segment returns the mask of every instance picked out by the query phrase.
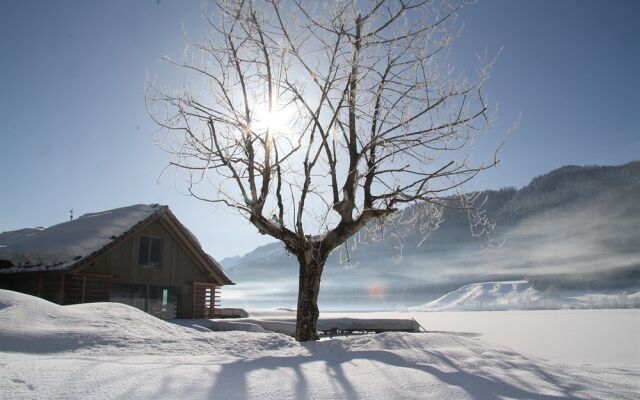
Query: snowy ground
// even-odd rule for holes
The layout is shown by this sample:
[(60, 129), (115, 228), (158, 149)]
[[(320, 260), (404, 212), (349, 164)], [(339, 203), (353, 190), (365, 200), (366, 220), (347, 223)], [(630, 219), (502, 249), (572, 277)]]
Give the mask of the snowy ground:
[(416, 319), (424, 326), (436, 331), (471, 332), (482, 335), (477, 337), (485, 341), (506, 346), (519, 352), (566, 363), (579, 364), (588, 364), (601, 367), (640, 367), (640, 309), (613, 309), (611, 310), (549, 310), (486, 312), (459, 312), (413, 313)]
[[(433, 333), (450, 333), (508, 347), (520, 353), (548, 359), (557, 362), (604, 367), (623, 367), (640, 368), (640, 309), (615, 309), (607, 310), (547, 310), (513, 311), (459, 312), (412, 312), (348, 313), (351, 318), (414, 318), (427, 330)], [(339, 313), (323, 313), (326, 317), (337, 318), (345, 314)]]
[[(0, 399), (40, 398), (80, 399), (93, 398), (286, 399), (303, 398), (326, 399), (563, 399), (636, 399), (640, 388), (640, 368), (637, 363), (622, 368), (585, 366), (546, 360), (530, 354), (525, 355), (469, 333), (469, 323), (457, 332), (417, 334), (391, 333), (344, 338), (302, 345), (281, 334), (250, 332), (211, 332), (192, 329), (164, 322), (124, 305), (101, 303), (61, 307), (36, 298), (7, 291), (0, 291)], [(494, 314), (495, 322), (506, 326), (512, 323), (510, 312)], [(580, 335), (583, 326), (572, 327), (573, 335)], [(637, 310), (629, 310), (636, 313), (624, 317), (639, 320)], [(594, 310), (595, 325), (603, 312)], [(540, 320), (541, 325), (558, 321)], [(437, 326), (450, 327), (450, 321)], [(623, 348), (630, 343), (616, 343)]]

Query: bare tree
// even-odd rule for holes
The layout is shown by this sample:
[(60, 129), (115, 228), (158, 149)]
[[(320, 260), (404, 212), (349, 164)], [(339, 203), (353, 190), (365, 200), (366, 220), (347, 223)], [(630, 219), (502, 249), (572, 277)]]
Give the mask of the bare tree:
[(299, 277), (296, 340), (305, 341), (317, 339), (318, 297), (323, 269), (328, 255), (358, 231), (375, 236), (376, 228), (392, 221), (402, 209), (425, 233), (436, 226), (445, 197), (482, 171), (498, 163), (496, 156), (484, 163), (473, 163), (468, 150), (478, 133), (491, 123), (482, 90), (489, 73), (489, 65), (481, 63), (473, 80), (457, 74), (447, 63), (448, 48), (455, 35), (453, 28), (457, 12), (464, 4), (435, 3), (427, 0), (342, 0), (318, 4), (296, 0), (222, 0), (202, 8), (211, 33), (202, 43), (189, 44), (181, 61), (167, 60), (190, 73), (182, 89), (175, 91), (150, 83), (146, 94), (149, 112), (162, 129), (162, 145), (176, 157), (171, 165), (186, 172), (189, 193), (199, 199), (228, 206), (249, 220), (260, 232), (282, 241), (287, 251), (299, 259)]

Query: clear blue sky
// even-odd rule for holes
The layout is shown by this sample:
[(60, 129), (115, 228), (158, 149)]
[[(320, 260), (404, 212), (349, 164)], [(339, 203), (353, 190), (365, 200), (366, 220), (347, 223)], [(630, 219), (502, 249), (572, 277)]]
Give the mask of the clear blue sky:
[[(175, 188), (173, 174), (165, 174), (158, 184), (156, 180), (169, 158), (151, 142), (151, 132), (155, 129), (145, 111), (144, 90), (147, 73), (158, 74), (162, 82), (181, 81), (176, 72), (158, 60), (163, 54), (179, 55), (185, 46), (185, 35), (196, 41), (204, 36), (199, 1), (158, 0), (120, 1), (52, 1), (0, 0), (0, 231), (55, 224), (67, 220), (70, 207), (76, 215), (137, 203), (165, 203), (201, 240), (206, 250), (218, 258), (244, 253), (272, 239), (262, 236), (240, 218), (180, 194)], [(487, 173), (474, 184), (474, 189), (524, 185), (533, 177), (565, 164), (620, 164), (640, 157), (640, 1), (541, 1), (483, 0), (463, 10), (459, 20), (465, 27), (453, 50), (456, 68), (472, 72), (477, 54), (492, 53), (503, 47), (487, 91), (490, 101), (499, 105), (500, 111), (493, 138), (496, 142), (521, 112), (522, 127), (506, 146), (499, 169)]]

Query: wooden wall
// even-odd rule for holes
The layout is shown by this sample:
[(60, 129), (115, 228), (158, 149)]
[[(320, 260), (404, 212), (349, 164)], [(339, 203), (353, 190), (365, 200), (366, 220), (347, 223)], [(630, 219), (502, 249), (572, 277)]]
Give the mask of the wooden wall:
[(39, 297), (58, 304), (72, 304), (109, 301), (110, 295), (111, 279), (107, 276), (83, 275), (77, 275), (66, 273), (34, 273), (15, 276), (3, 277), (5, 281), (9, 283), (6, 288)]
[[(83, 273), (113, 275), (113, 283), (120, 283), (179, 286), (196, 281), (207, 281), (211, 280), (196, 265), (191, 258), (158, 219), (124, 240), (112, 249), (93, 260)], [(161, 264), (159, 268), (138, 266), (138, 254), (139, 238), (143, 234), (162, 238)]]

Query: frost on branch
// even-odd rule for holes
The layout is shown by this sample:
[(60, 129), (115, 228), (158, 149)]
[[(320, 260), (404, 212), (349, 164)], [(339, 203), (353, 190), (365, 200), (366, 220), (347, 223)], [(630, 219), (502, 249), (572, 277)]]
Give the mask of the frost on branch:
[[(221, 1), (202, 7), (211, 34), (202, 40), (188, 45), (181, 60), (166, 59), (186, 75), (183, 86), (172, 90), (150, 81), (147, 90), (148, 111), (160, 128), (155, 140), (174, 157), (169, 166), (175, 168), (188, 194), (200, 200), (228, 207), (246, 218), (262, 234), (277, 238), (300, 262), (300, 294), (308, 290), (308, 298), (316, 298), (321, 274), (327, 256), (357, 234), (352, 242), (375, 240), (385, 235), (401, 237), (400, 226), (417, 228), (424, 236), (439, 226), (446, 200), (480, 172), (498, 164), (497, 151), (485, 162), (472, 162), (472, 144), (494, 119), (483, 93), (492, 62), (482, 62), (473, 76), (465, 76), (448, 63), (449, 47), (458, 33), (455, 28), (457, 13), (467, 2), (408, 0), (339, 1), (323, 3), (279, 0)], [(481, 215), (470, 213), (474, 232), (485, 230)], [(306, 319), (298, 322), (311, 330), (315, 325)], [(301, 307), (306, 307), (306, 295), (301, 295)], [(397, 248), (402, 255), (402, 240)]]

